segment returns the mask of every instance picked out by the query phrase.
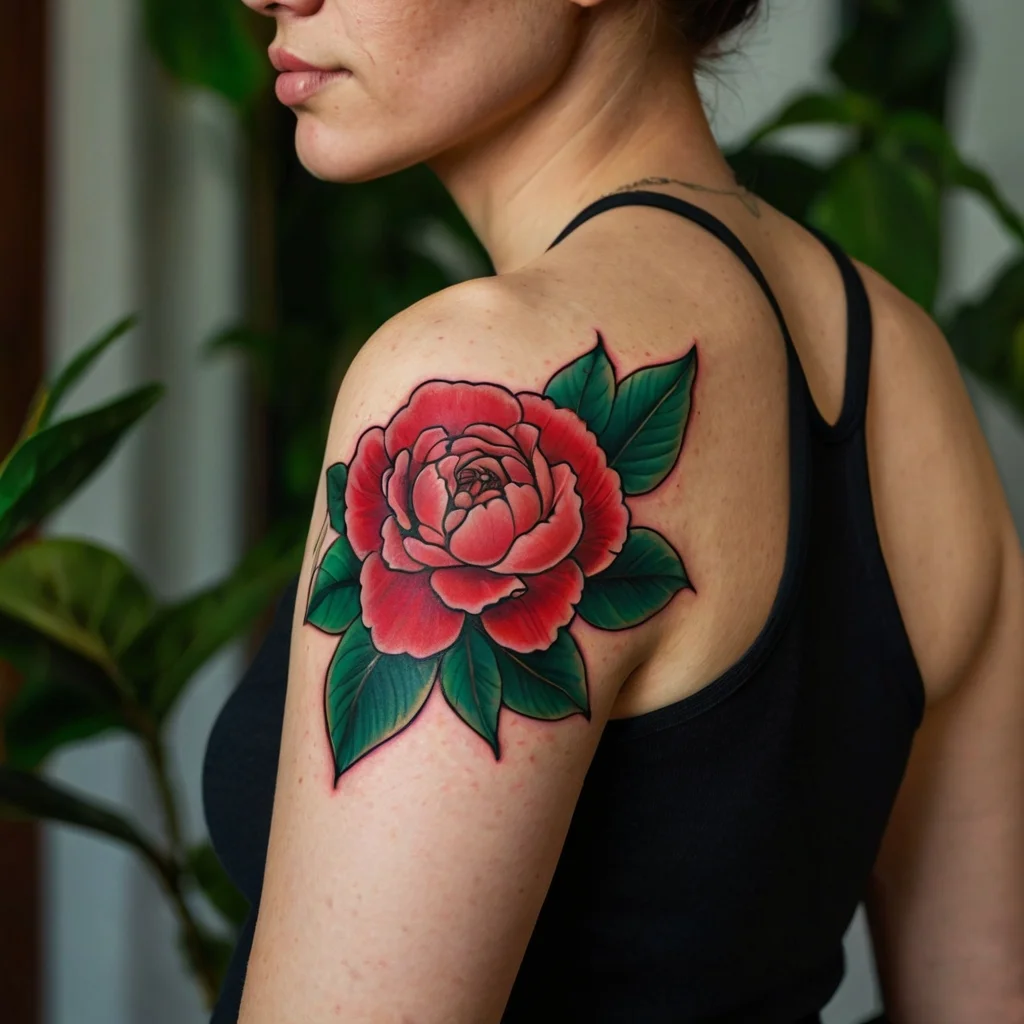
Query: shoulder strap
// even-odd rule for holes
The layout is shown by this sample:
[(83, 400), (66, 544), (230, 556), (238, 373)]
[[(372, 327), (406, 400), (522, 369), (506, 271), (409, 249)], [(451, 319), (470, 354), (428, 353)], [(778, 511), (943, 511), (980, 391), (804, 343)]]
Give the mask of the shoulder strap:
[(816, 428), (832, 441), (841, 441), (863, 421), (867, 402), (873, 331), (872, 313), (869, 299), (861, 274), (849, 256), (836, 241), (821, 230), (802, 220), (802, 225), (819, 239), (831, 253), (839, 268), (843, 281), (847, 310), (847, 346), (843, 403), (839, 419), (833, 424), (828, 424), (812, 401), (812, 417)]
[(769, 301), (778, 321), (789, 352), (792, 357), (796, 355), (789, 329), (780, 306), (767, 280), (746, 246), (724, 222), (703, 208), (675, 196), (646, 190), (634, 190), (610, 194), (595, 200), (578, 213), (562, 230), (548, 248), (553, 248), (585, 222), (607, 210), (625, 206), (646, 206), (664, 209), (697, 223), (716, 236), (734, 252), (757, 281)]

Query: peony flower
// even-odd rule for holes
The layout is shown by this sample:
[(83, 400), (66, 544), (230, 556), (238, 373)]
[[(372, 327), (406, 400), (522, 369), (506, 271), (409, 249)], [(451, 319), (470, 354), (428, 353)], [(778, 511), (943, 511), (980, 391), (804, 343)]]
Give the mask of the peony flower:
[(360, 439), (347, 476), (345, 522), (347, 537), (362, 565), (360, 573), (362, 617), (379, 652), (427, 658), (447, 649), (457, 640), (467, 615), (475, 616), (495, 644), (522, 653), (547, 649), (573, 617), (586, 579), (608, 567), (625, 542), (629, 520), (618, 473), (609, 467), (596, 439), (576, 413), (532, 392), (516, 394), (493, 384), (432, 381), (419, 386), (385, 428), (371, 427)]

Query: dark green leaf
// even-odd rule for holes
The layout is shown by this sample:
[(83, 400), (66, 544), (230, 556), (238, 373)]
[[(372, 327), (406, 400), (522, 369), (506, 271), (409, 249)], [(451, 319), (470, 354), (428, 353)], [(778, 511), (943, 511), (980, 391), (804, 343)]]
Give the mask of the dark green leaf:
[(19, 547), (0, 562), (0, 612), (100, 666), (112, 678), (119, 678), (118, 659), (151, 618), (155, 605), (146, 587), (119, 557), (91, 543), (70, 539), (47, 539)]
[(151, 385), (140, 389), (105, 407), (53, 424), (28, 438), (11, 453), (0, 474), (0, 549), (21, 532), (35, 525), (63, 502), (103, 464), (125, 435), (162, 395), (163, 387)]
[(872, 267), (928, 311), (932, 308), (938, 286), (940, 250), (939, 191), (934, 181), (914, 165), (895, 161), (870, 153), (862, 153), (849, 158), (835, 173), (811, 211), (811, 221), (831, 236), (851, 255)]
[(872, 97), (852, 91), (831, 93), (806, 93), (789, 102), (779, 113), (754, 131), (744, 145), (751, 146), (770, 135), (787, 128), (810, 125), (870, 127), (880, 123), (883, 109)]
[(543, 394), (553, 400), (557, 406), (569, 409), (577, 413), (595, 434), (600, 435), (607, 425), (615, 395), (615, 380), (613, 367), (604, 348), (600, 332), (595, 347), (569, 364), (551, 378)]
[(249, 913), (249, 902), (239, 891), (227, 874), (212, 847), (209, 843), (201, 843), (190, 850), (188, 854), (188, 865), (197, 884), (212, 904), (230, 924), (239, 929), (245, 922)]
[(131, 316), (121, 320), (77, 353), (52, 384), (39, 424), (40, 429), (49, 424), (57, 407), (64, 396), (110, 345), (128, 333), (137, 324), (137, 317)]
[(143, 0), (144, 25), (150, 46), (170, 73), (185, 83), (211, 89), (239, 105), (245, 105), (256, 97), (268, 81), (270, 67), (265, 52), (261, 52), (249, 25), (249, 16), (238, 0)]
[(561, 719), (574, 714), (583, 714), (589, 721), (590, 713), (585, 664), (575, 641), (568, 629), (561, 629), (558, 634), (555, 643), (545, 651), (523, 654), (492, 645), (501, 678), (502, 702), (514, 712), (536, 719), (549, 720)]
[(312, 590), (308, 604), (305, 621), (328, 633), (341, 634), (360, 612), (360, 573), (361, 565), (346, 537), (342, 535), (338, 537), (328, 550), (315, 572)]
[(678, 591), (691, 587), (678, 554), (660, 533), (644, 528), (630, 529), (623, 549), (607, 569), (587, 579), (582, 597), (577, 609), (581, 617), (594, 626), (606, 630), (624, 629), (640, 624), (664, 608)]
[(691, 395), (697, 369), (697, 351), (695, 345), (680, 360), (643, 368), (626, 377), (619, 385), (609, 422), (599, 441), (607, 456), (609, 465), (618, 471), (625, 495), (635, 495), (645, 493), (657, 487), (674, 467), (682, 446), (691, 406)]
[(498, 723), (501, 700), (501, 681), (493, 649), (488, 641), (475, 628), (465, 628), (455, 645), (445, 653), (441, 665), (440, 679), (443, 693), (460, 718), (491, 745), (496, 759), (500, 757), (498, 734)]
[(432, 687), (439, 658), (415, 659), (407, 655), (383, 655), (373, 647), (370, 633), (358, 618), (340, 641), (328, 671), (326, 694), (326, 718), (339, 776), (363, 756), (398, 733), (410, 723), (426, 701)]
[(144, 703), (158, 721), (164, 719), (174, 706), (186, 685), (203, 665), (228, 643), (249, 629), (298, 570), (301, 560), (303, 541), (295, 536), (290, 526), (281, 525), (249, 551), (227, 579), (180, 602), (160, 609), (124, 654), (122, 664), (124, 673), (136, 683)]
[(28, 770), (37, 769), (55, 750), (86, 740), (123, 725), (119, 715), (87, 688), (54, 682), (50, 677), (25, 678), (4, 714), (3, 722), (6, 762), (12, 767)]
[(964, 305), (952, 315), (946, 328), (946, 334), (955, 353), (960, 361), (1009, 400), (1024, 417), (1024, 258), (1016, 258), (1002, 268), (988, 292), (977, 301)]
[(0, 807), (5, 813), (32, 817), (81, 827), (117, 840), (136, 849), (154, 864), (159, 863), (160, 858), (151, 843), (142, 836), (135, 826), (114, 811), (89, 802), (63, 787), (47, 781), (31, 773), (0, 765)]
[(339, 462), (331, 466), (327, 472), (327, 497), (330, 520), (333, 529), (342, 535), (346, 535), (345, 516), (345, 495), (348, 473), (347, 465)]

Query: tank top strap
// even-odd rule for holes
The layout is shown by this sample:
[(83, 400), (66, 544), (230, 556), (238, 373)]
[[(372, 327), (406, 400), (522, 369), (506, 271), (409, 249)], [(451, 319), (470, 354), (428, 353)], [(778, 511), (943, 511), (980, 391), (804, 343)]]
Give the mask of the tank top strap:
[(627, 206), (646, 206), (664, 209), (697, 223), (716, 236), (734, 252), (759, 284), (770, 304), (777, 319), (791, 358), (797, 358), (791, 335), (781, 308), (768, 282), (756, 261), (742, 241), (725, 223), (705, 209), (675, 196), (647, 190), (629, 190), (603, 196), (584, 207), (562, 230), (548, 247), (548, 252), (584, 223), (607, 210)]
[(816, 236), (829, 251), (836, 262), (841, 274), (846, 299), (847, 319), (847, 343), (843, 402), (839, 417), (834, 424), (829, 424), (821, 415), (815, 403), (811, 402), (811, 419), (815, 430), (830, 442), (837, 443), (847, 438), (864, 420), (868, 395), (870, 363), (873, 337), (873, 323), (870, 302), (862, 276), (850, 257), (838, 243), (821, 229), (803, 221), (801, 225)]

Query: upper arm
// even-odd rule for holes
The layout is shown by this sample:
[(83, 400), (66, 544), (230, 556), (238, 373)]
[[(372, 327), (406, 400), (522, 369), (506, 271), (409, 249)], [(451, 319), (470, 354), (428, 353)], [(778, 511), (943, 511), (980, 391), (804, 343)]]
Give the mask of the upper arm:
[(869, 441), (873, 415), (878, 444), (873, 450), (872, 482), (883, 545), (896, 593), (931, 699), (918, 734), (875, 868), (867, 904), (889, 1015), (901, 1024), (943, 1024), (969, 1020), (1024, 1021), (1024, 593), (1024, 564), (1020, 544), (993, 465), (954, 362), (940, 331), (922, 312), (904, 302), (894, 309), (879, 302), (880, 357), (872, 362), (873, 409), (869, 404)]
[[(656, 487), (673, 468), (687, 417), (682, 416), (674, 448), (647, 462), (644, 481), (629, 469), (636, 401), (662, 404), (693, 383), (683, 371), (648, 398), (634, 394), (613, 413), (614, 377), (590, 338), (576, 349), (583, 358), (545, 396), (539, 394), (559, 366), (545, 366), (534, 316), (514, 310), (502, 314), (449, 299), (414, 309), (383, 329), (352, 368), (339, 394), (313, 514), (294, 616), (285, 720), (264, 889), (241, 1014), (244, 1024), (290, 1019), (485, 1022), (499, 1020), (559, 856), (579, 792), (618, 688), (650, 643), (647, 627), (610, 631), (612, 613), (622, 627), (650, 623), (686, 580), (671, 581), (672, 548), (656, 530), (630, 531), (629, 493)], [(614, 572), (598, 579), (626, 548), (660, 558), (660, 591), (609, 604)], [(620, 456), (612, 469), (598, 436)]]

